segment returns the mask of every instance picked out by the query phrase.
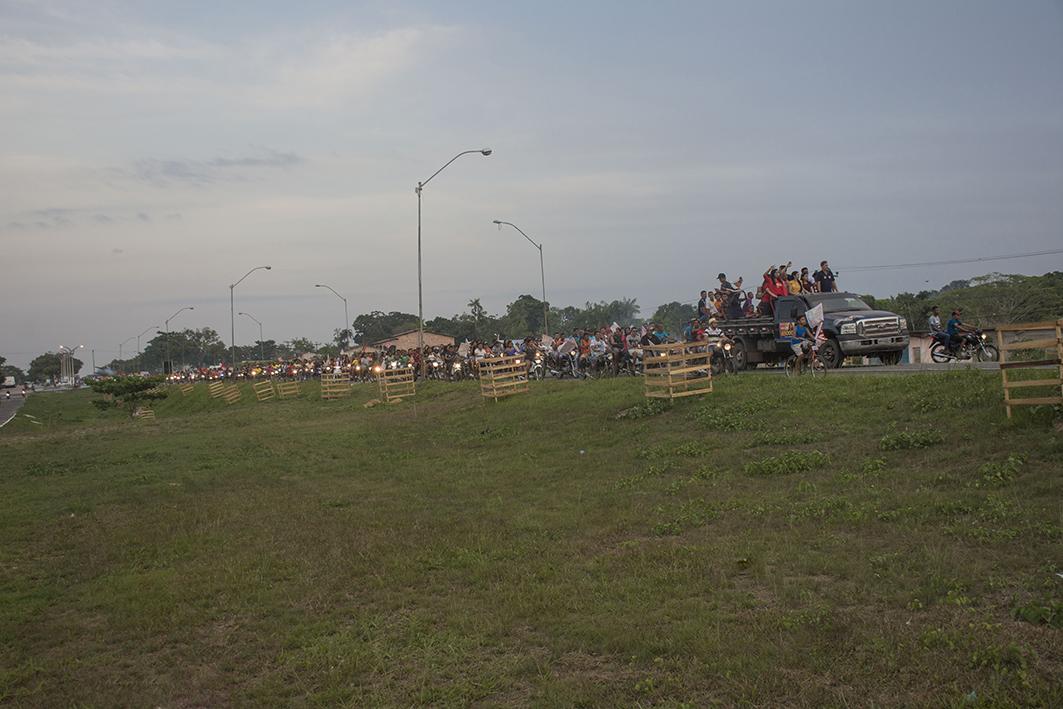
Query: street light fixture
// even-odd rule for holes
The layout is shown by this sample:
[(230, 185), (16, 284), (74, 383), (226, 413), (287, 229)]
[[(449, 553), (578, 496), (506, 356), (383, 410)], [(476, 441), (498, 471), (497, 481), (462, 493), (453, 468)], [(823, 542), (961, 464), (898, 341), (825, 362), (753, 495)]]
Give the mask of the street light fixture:
[(138, 375), (141, 370), (141, 352), (140, 341), (142, 336), (152, 330), (157, 330), (161, 326), (157, 324), (145, 329), (144, 331), (136, 336), (137, 342), (137, 354), (136, 363)]
[(344, 326), (341, 330), (341, 332), (351, 326), (348, 309), (348, 302), (346, 298), (338, 293), (336, 290), (329, 286), (324, 284), (315, 284), (314, 288), (325, 288), (329, 290), (344, 302), (345, 322)]
[(234, 293), (235, 287), (255, 271), (260, 270), (271, 270), (271, 266), (266, 265), (253, 268), (237, 281), (229, 286), (230, 290), (231, 339), (231, 370), (235, 375), (235, 368), (236, 364), (235, 357), (235, 320)]
[(468, 154), (478, 153), (485, 157), (493, 154), (491, 149), (475, 149), (460, 152), (452, 158), (424, 181), (418, 183), (415, 189), (418, 199), (418, 231), (417, 248), (418, 270), (418, 317), (419, 321), (418, 338), (418, 355), (421, 360), (421, 369), (422, 379), (427, 375), (426, 367), (428, 362), (424, 356), (424, 332), (423, 309), (422, 264), (422, 237), (421, 232), (422, 190), (430, 181), (447, 167), (459, 158)]
[(521, 229), (511, 222), (498, 220), (493, 220), (493, 222), (501, 230), (502, 225), (507, 225), (518, 231), (528, 241), (538, 249), (540, 257), (541, 276), (542, 284), (544, 319), (544, 329), (545, 333), (549, 334), (548, 315), (548, 307), (546, 299), (545, 282), (545, 276), (543, 256), (543, 247), (541, 243), (537, 243), (533, 240)]
[[(194, 310), (194, 306), (185, 306), (177, 311), (164, 321), (165, 325), (166, 343), (166, 361), (164, 361), (163, 370), (164, 375), (172, 375), (173, 371), (173, 368), (170, 349), (170, 337), (169, 322), (182, 312), (186, 310)], [(170, 370), (169, 374), (166, 372), (166, 362), (169, 362)]]
[(251, 319), (258, 324), (260, 332), (260, 337), (259, 341), (260, 345), (260, 361), (265, 361), (264, 354), (263, 344), (263, 340), (262, 323), (253, 316), (245, 312), (241, 312), (237, 314), (239, 314), (247, 317)]

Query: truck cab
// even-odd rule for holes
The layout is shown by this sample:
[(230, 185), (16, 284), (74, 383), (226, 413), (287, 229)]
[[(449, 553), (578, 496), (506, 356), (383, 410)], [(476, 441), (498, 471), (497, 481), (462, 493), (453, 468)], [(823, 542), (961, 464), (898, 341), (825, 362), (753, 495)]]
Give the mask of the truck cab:
[(727, 320), (720, 327), (737, 342), (736, 358), (741, 366), (754, 366), (759, 363), (775, 363), (788, 357), (791, 352), (789, 342), (797, 319), (816, 306), (823, 305), (823, 333), (827, 340), (820, 345), (819, 355), (829, 367), (839, 367), (847, 356), (876, 356), (885, 364), (897, 364), (909, 342), (908, 325), (904, 318), (890, 312), (874, 310), (857, 295), (843, 292), (810, 293), (780, 297), (776, 303), (774, 317)]
[(874, 310), (857, 295), (841, 292), (796, 295), (780, 298), (776, 305), (775, 319), (778, 336), (793, 326), (799, 316), (818, 305), (823, 305), (823, 331), (828, 340), (821, 346), (820, 356), (832, 367), (840, 366), (842, 359), (849, 356), (876, 356), (885, 364), (897, 364), (909, 342), (908, 325), (905, 319), (892, 312)]

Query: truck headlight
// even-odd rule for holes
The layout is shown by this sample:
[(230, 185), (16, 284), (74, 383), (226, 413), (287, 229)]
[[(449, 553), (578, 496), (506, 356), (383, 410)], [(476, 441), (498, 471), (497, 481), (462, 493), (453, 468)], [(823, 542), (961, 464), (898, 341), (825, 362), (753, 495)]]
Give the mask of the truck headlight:
[(908, 330), (908, 324), (906, 318), (900, 316), (898, 319), (899, 326), (901, 330)]
[(847, 323), (840, 326), (840, 334), (845, 335), (855, 335), (857, 331), (857, 327), (856, 323)]

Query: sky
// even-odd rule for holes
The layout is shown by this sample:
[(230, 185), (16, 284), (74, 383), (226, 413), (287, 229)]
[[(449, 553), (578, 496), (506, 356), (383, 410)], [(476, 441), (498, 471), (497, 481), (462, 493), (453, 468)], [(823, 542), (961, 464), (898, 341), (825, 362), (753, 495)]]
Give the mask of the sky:
[[(17, 366), (60, 345), (85, 344), (100, 364), (118, 355), (118, 345), (190, 305), (169, 327), (212, 327), (230, 342), (229, 286), (254, 266), (269, 264), (236, 287), (236, 308), (261, 320), (266, 339), (328, 339), (343, 322), (343, 303), (315, 283), (329, 284), (349, 299), (351, 313), (417, 309), (417, 185), (461, 150), (491, 148), (492, 156), (466, 155), (448, 167), (423, 192), (424, 317), (458, 314), (476, 296), (494, 313), (523, 293), (541, 296), (538, 252), (514, 230), (498, 231), (492, 219), (514, 222), (544, 247), (547, 298), (556, 306), (635, 296), (647, 317), (664, 301), (690, 301), (722, 271), (753, 284), (768, 265), (790, 260), (809, 267), (829, 258), (843, 288), (882, 295), (926, 289), (991, 271), (1034, 274), (1063, 269), (1063, 254), (975, 264), (863, 271), (860, 267), (1063, 249), (1063, 1), (983, 2), (979, 0), (611, 2), (153, 2), (0, 0), (0, 354)], [(236, 342), (256, 341), (259, 326), (238, 316)]]

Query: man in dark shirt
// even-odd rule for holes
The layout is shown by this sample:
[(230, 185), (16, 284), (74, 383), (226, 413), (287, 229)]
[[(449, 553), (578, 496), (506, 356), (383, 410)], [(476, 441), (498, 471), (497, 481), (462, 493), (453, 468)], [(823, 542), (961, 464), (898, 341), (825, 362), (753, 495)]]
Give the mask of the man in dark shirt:
[(825, 260), (820, 263), (820, 269), (813, 274), (813, 278), (819, 287), (819, 292), (825, 293), (830, 292), (834, 292), (837, 290), (836, 281), (836, 275), (829, 267), (828, 262)]
[(707, 291), (703, 290), (700, 293), (700, 298), (698, 302), (697, 309), (698, 319), (704, 322), (710, 317), (707, 304)]
[(724, 299), (724, 308), (725, 314), (728, 319), (734, 319), (743, 317), (741, 301), (739, 297), (744, 279), (740, 278), (733, 286), (727, 279), (725, 273), (721, 273), (717, 275), (720, 282), (720, 291), (723, 295)]

